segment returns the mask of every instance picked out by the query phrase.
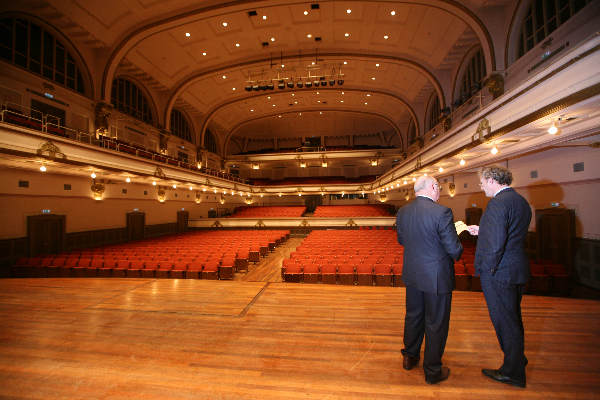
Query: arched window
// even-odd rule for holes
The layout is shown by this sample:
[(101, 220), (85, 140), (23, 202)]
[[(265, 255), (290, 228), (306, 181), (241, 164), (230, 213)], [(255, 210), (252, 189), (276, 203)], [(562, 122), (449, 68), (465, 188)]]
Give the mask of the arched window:
[(176, 109), (172, 109), (170, 119), (170, 129), (172, 133), (182, 139), (192, 142), (192, 131), (184, 114), (180, 111)]
[(217, 143), (215, 138), (211, 131), (208, 128), (205, 133), (204, 143), (204, 147), (209, 151), (213, 153), (217, 153)]
[(467, 64), (461, 79), (459, 96), (454, 103), (454, 107), (457, 107), (461, 105), (481, 89), (482, 81), (486, 74), (485, 60), (481, 48), (479, 48), (469, 60)]
[(68, 51), (64, 44), (50, 32), (40, 25), (27, 19), (11, 17), (0, 19), (0, 58), (17, 66), (24, 68), (53, 82), (85, 95), (86, 90), (81, 68), (76, 61), (72, 53)]
[(425, 130), (426, 132), (434, 128), (438, 123), (440, 119), (440, 115), (441, 111), (439, 99), (435, 91), (431, 98), (429, 103), (428, 112), (426, 118), (427, 121)]
[(417, 137), (416, 125), (415, 124), (413, 119), (411, 117), (411, 119), (408, 126), (407, 132), (408, 144), (411, 145), (416, 141)]
[(153, 117), (149, 103), (143, 92), (132, 82), (123, 78), (118, 78), (113, 80), (111, 94), (111, 102), (116, 109), (122, 112), (151, 125), (153, 124)]
[(541, 42), (555, 30), (559, 26), (592, 1), (593, 0), (532, 0), (521, 23), (521, 30), (518, 51), (518, 57), (522, 56), (534, 47), (537, 43)]

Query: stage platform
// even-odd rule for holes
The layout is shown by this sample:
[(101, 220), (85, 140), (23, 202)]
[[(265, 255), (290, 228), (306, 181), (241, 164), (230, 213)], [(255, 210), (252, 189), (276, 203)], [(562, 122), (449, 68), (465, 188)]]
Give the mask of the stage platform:
[(425, 384), (422, 365), (410, 371), (403, 370), (401, 356), (405, 289), (398, 287), (357, 287), (317, 284), (193, 280), (40, 278), (36, 279), (0, 279), (0, 398), (39, 399), (397, 399), (600, 399), (600, 301), (530, 296), (523, 298), (523, 316), (526, 333), (527, 385), (526, 390), (493, 382), (481, 374), (481, 368), (498, 368), (502, 357), (481, 292), (454, 292), (449, 336), (443, 362), (452, 371), (448, 380), (435, 386)]

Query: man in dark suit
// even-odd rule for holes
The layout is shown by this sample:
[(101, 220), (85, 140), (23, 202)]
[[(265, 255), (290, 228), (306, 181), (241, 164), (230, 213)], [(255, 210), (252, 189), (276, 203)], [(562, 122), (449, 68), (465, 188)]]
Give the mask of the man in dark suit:
[(497, 166), (483, 168), (480, 174), (480, 185), (487, 197), (492, 197), (487, 206), (478, 226), (468, 226), (469, 233), (479, 236), (476, 249), (475, 268), (481, 279), (481, 285), (487, 304), (489, 313), (501, 348), (504, 354), (504, 361), (500, 369), (483, 369), (482, 373), (494, 380), (515, 386), (526, 387), (525, 367), (528, 361), (524, 353), (524, 332), (520, 305), (524, 287), (529, 277), (529, 264), (525, 249), (525, 241), (532, 215), (530, 207), (526, 200), (509, 186), (512, 182), (512, 175), (510, 170)]
[(459, 258), (463, 250), (455, 228), (451, 209), (437, 204), (440, 192), (439, 185), (435, 178), (424, 176), (416, 181), (414, 187), (417, 198), (399, 210), (397, 216), (397, 241), (404, 246), (404, 257), (402, 278), (406, 286), (406, 309), (404, 331), (403, 368), (409, 370), (418, 364), (420, 357), (420, 351), (424, 335), (426, 338), (423, 366), (427, 383), (435, 384), (448, 378), (449, 369), (442, 366), (442, 358), (448, 334), (452, 294), (454, 286), (454, 261)]

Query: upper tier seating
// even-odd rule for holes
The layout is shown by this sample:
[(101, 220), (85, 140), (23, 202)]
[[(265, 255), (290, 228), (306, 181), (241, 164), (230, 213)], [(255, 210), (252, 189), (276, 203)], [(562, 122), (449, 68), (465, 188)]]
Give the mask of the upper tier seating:
[(388, 207), (377, 205), (338, 205), (334, 206), (318, 206), (315, 210), (314, 217), (376, 217), (383, 216), (387, 217), (391, 216)]
[(230, 217), (235, 218), (266, 218), (289, 217), (301, 217), (305, 210), (304, 206), (242, 206), (237, 208)]

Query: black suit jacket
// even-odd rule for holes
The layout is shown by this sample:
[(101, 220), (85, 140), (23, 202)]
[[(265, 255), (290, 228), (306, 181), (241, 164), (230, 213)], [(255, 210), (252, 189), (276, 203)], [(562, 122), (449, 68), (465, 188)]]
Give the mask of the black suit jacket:
[(418, 196), (415, 200), (401, 208), (397, 215), (397, 241), (404, 246), (404, 260), (402, 278), (407, 287), (414, 287), (421, 291), (439, 294), (452, 292), (454, 285), (454, 261), (461, 256), (463, 249), (456, 232), (451, 209), (438, 204), (426, 197)]
[(525, 241), (532, 215), (530, 207), (526, 200), (511, 187), (503, 190), (490, 200), (481, 218), (479, 230), (475, 261), (475, 268), (478, 273), (490, 273), (499, 281), (509, 284), (525, 284), (529, 277), (529, 262), (525, 250)]

